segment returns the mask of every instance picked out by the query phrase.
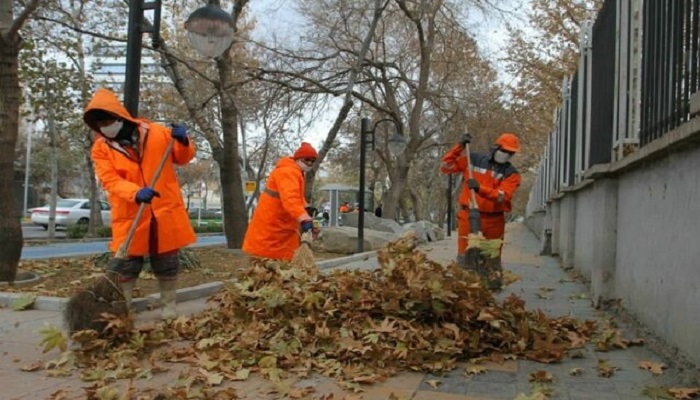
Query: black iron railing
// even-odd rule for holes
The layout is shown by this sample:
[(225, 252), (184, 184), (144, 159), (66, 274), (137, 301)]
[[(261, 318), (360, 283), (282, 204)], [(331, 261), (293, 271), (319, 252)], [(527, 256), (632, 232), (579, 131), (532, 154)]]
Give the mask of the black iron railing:
[(700, 57), (698, 53), (700, 16), (700, 0), (645, 0), (643, 7), (643, 43), (641, 105), (640, 142), (644, 145), (670, 131), (689, 119), (690, 95), (700, 89), (698, 78), (700, 67)]
[(569, 129), (569, 140), (567, 168), (567, 183), (570, 187), (575, 184), (576, 167), (577, 137), (578, 109), (578, 100), (579, 94), (578, 85), (579, 75), (577, 70), (572, 79), (570, 85), (570, 103), (569, 110), (570, 108)]
[(616, 33), (616, 0), (606, 0), (593, 26), (592, 39), (591, 104), (591, 114), (590, 147), (589, 162), (586, 168), (596, 164), (610, 162), (613, 132), (613, 114), (615, 107), (615, 99), (614, 95), (615, 81)]

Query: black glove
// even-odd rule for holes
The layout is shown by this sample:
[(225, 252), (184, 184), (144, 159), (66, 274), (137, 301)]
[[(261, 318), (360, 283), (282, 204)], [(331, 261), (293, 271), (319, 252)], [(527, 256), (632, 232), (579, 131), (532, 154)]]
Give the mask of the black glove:
[(136, 194), (135, 199), (136, 203), (151, 203), (153, 197), (160, 197), (160, 194), (156, 191), (150, 188), (146, 187), (140, 189), (139, 190)]
[(478, 193), (479, 191), (480, 186), (477, 180), (472, 178), (471, 180), (470, 178), (467, 182), (468, 187)]
[(310, 220), (306, 220), (301, 222), (301, 229), (302, 233), (304, 233), (312, 231), (314, 227), (313, 223), (314, 222)]
[(471, 135), (468, 133), (464, 133), (460, 139), (459, 144), (463, 147), (465, 147), (467, 143), (470, 143), (472, 139)]

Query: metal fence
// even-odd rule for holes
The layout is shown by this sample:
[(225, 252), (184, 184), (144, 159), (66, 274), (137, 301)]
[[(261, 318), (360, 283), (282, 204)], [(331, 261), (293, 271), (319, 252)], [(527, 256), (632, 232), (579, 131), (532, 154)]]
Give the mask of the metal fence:
[(698, 54), (698, 37), (700, 0), (646, 0), (643, 5), (645, 38), (643, 42), (643, 54), (642, 79), (643, 83), (641, 96), (642, 114), (640, 138), (643, 145), (663, 135), (688, 120), (690, 94), (699, 90), (698, 74), (700, 58)]
[(700, 0), (606, 0), (594, 20), (583, 24), (580, 35), (580, 57), (577, 71), (562, 82), (562, 104), (554, 113), (554, 124), (541, 160), (537, 177), (531, 193), (531, 201), (542, 208), (552, 196), (582, 181), (585, 172), (595, 165), (618, 161), (643, 146), (664, 135), (689, 119), (691, 94), (700, 91), (700, 55), (699, 50)]

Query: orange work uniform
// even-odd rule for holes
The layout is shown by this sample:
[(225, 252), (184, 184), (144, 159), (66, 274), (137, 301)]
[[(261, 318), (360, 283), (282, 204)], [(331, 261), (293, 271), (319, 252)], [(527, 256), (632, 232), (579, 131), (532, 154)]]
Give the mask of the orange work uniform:
[[(139, 150), (122, 147), (118, 143), (97, 135), (92, 147), (91, 154), (97, 176), (108, 197), (112, 214), (112, 240), (109, 245), (111, 251), (116, 252), (125, 239), (139, 208), (139, 204), (135, 201), (136, 194), (140, 189), (149, 185), (171, 139), (171, 129), (143, 118), (133, 118), (119, 100), (114, 93), (106, 89), (99, 89), (87, 105), (85, 114), (92, 110), (104, 110), (136, 125), (139, 137)], [(161, 174), (153, 189), (160, 193), (146, 208), (138, 224), (128, 251), (128, 256), (141, 256), (149, 254), (161, 254), (173, 251), (195, 242), (196, 238), (183, 201), (174, 166), (187, 164), (195, 155), (194, 145), (191, 141), (187, 147), (176, 141), (171, 154), (172, 162), (165, 163)], [(150, 232), (151, 224), (155, 219), (157, 228), (156, 241), (152, 240)], [(93, 130), (98, 131), (97, 127), (89, 124)]]
[[(505, 230), (505, 212), (511, 211), (512, 207), (511, 201), (514, 193), (521, 183), (521, 176), (509, 161), (501, 165), (493, 161), (493, 152), (488, 154), (470, 153), (470, 157), (473, 168), (473, 176), (480, 185), (476, 198), (480, 215), (481, 231), (486, 239), (503, 239)], [(464, 182), (458, 201), (460, 206), (457, 214), (458, 224), (458, 254), (464, 254), (468, 247), (468, 236), (470, 229), (468, 214), (470, 195), (470, 190), (466, 183), (469, 178), (468, 162), (462, 145), (456, 144), (442, 159), (441, 172), (448, 174), (455, 173), (462, 173)]]
[(246, 232), (242, 248), (247, 253), (253, 256), (290, 261), (295, 251), (300, 245), (300, 222), (309, 218), (306, 210), (304, 174), (292, 157), (285, 157), (279, 161), (269, 177), (265, 188), (261, 194), (258, 207), (256, 209)]

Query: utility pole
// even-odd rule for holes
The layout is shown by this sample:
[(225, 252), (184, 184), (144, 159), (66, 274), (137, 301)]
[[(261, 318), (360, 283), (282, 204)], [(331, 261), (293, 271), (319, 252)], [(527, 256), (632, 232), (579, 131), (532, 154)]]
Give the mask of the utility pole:
[(29, 179), (30, 174), (31, 162), (31, 156), (32, 134), (32, 130), (31, 128), (27, 130), (25, 164), (25, 171), (24, 188), (23, 211), (23, 217), (26, 212), (28, 208)]

